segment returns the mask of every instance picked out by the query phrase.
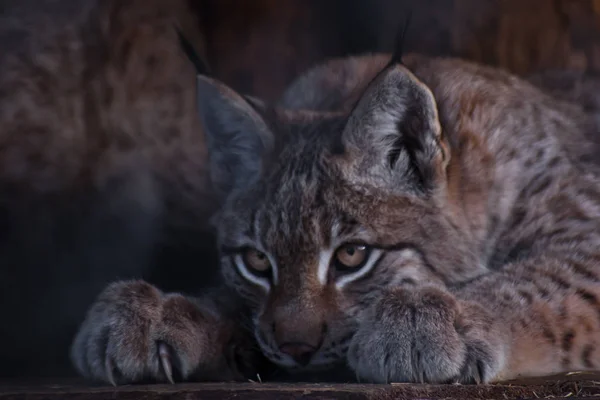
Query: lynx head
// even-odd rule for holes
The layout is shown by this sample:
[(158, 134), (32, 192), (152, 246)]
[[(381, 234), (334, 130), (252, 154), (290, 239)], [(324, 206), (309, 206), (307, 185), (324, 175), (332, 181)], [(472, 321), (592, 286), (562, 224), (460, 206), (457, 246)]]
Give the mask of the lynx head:
[(198, 77), (199, 109), (208, 138), (212, 181), (227, 198), (215, 220), (222, 258), (222, 271), (227, 280), (255, 309), (255, 336), (265, 355), (279, 365), (290, 368), (317, 368), (343, 361), (349, 341), (374, 300), (388, 287), (400, 285), (443, 284), (468, 275), (470, 252), (454, 225), (445, 218), (446, 171), (449, 155), (438, 120), (435, 100), (429, 89), (403, 66), (391, 64), (376, 77), (350, 113), (286, 112), (240, 96), (210, 79)]

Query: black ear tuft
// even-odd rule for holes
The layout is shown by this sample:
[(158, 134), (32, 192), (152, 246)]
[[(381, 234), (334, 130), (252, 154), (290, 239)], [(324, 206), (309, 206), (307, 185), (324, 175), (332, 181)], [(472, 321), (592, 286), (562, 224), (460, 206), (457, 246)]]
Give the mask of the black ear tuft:
[(201, 58), (197, 53), (192, 45), (183, 34), (180, 29), (176, 26), (174, 26), (178, 36), (181, 48), (185, 53), (188, 58), (193, 64), (196, 70), (197, 74), (202, 75), (209, 75), (210, 71), (208, 66)]
[(399, 24), (396, 35), (394, 46), (394, 50), (388, 66), (398, 64), (403, 65), (402, 58), (404, 54), (404, 48), (406, 36), (411, 21), (412, 15), (412, 9), (409, 9), (406, 14), (406, 18), (403, 23)]

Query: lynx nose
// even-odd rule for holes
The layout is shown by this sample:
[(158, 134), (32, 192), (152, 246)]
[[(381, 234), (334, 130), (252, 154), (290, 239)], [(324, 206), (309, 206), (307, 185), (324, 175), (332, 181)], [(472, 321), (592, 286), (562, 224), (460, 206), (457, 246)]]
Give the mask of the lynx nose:
[(306, 343), (298, 342), (289, 342), (281, 345), (279, 348), (281, 352), (287, 354), (293, 358), (298, 364), (302, 366), (306, 366), (310, 361), (317, 348)]

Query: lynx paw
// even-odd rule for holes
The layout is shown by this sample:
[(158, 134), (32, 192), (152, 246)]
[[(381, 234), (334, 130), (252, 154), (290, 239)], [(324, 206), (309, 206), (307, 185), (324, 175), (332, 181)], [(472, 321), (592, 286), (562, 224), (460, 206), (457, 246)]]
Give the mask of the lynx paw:
[(374, 306), (371, 313), (353, 339), (348, 354), (348, 362), (360, 378), (375, 382), (417, 382), (440, 383), (452, 382), (471, 383), (487, 382), (497, 374), (502, 363), (503, 355), (499, 335), (491, 330), (492, 322), (478, 307), (461, 303), (450, 294), (436, 288), (409, 289), (395, 289), (388, 292)]
[[(76, 337), (72, 347), (72, 358), (77, 369), (84, 376), (113, 384), (137, 382), (147, 380), (163, 382), (168, 381), (173, 382), (176, 377), (186, 379), (201, 367), (212, 369), (223, 369), (223, 344), (219, 343), (218, 334), (220, 323), (216, 317), (200, 310), (196, 305), (181, 295), (164, 295), (156, 288), (142, 281), (115, 282), (103, 292), (89, 310), (87, 316)], [(223, 379), (231, 378), (226, 370)]]

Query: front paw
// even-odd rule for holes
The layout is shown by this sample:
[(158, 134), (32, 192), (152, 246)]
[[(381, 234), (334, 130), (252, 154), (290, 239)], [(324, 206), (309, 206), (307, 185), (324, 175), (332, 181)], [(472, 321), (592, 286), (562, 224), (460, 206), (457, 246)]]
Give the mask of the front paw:
[(223, 360), (224, 344), (222, 340), (226, 335), (222, 323), (217, 316), (202, 310), (188, 299), (180, 295), (165, 295), (153, 286), (141, 281), (130, 281), (113, 283), (100, 295), (89, 311), (72, 345), (72, 358), (78, 371), (86, 377), (111, 383), (132, 383), (147, 380), (173, 382), (174, 378), (186, 379), (202, 368), (214, 372), (219, 371), (225, 379), (232, 378)]
[(375, 382), (414, 382), (443, 383), (452, 382), (471, 383), (488, 382), (499, 372), (503, 358), (500, 333), (494, 332), (492, 320), (477, 305), (461, 302), (452, 295), (440, 289), (434, 288), (408, 289), (398, 288), (389, 291), (373, 306), (370, 313), (353, 339), (348, 354), (348, 362), (359, 378)]

